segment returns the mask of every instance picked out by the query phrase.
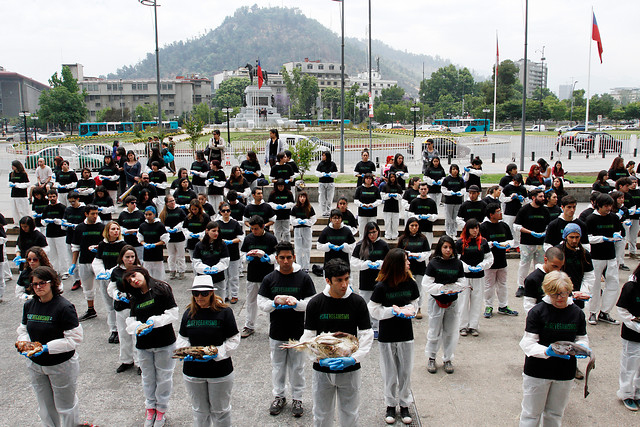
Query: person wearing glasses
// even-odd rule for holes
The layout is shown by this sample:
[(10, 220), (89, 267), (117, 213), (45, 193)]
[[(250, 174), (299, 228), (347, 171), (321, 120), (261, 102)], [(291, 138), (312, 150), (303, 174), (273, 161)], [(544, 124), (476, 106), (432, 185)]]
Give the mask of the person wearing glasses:
[(525, 354), (523, 380), (523, 390), (522, 411), (520, 417), (520, 426), (561, 425), (564, 411), (569, 401), (570, 393), (573, 387), (577, 364), (575, 356), (557, 354), (550, 345), (557, 341), (569, 341), (587, 347), (589, 343), (586, 328), (586, 321), (584, 312), (574, 304), (570, 297), (573, 289), (569, 275), (560, 271), (552, 271), (545, 276), (542, 286), (545, 295), (540, 303), (531, 309), (527, 315), (525, 333), (519, 345)]
[(79, 417), (78, 398), (76, 393), (79, 370), (78, 356), (74, 350), (83, 342), (83, 332), (74, 305), (61, 296), (60, 279), (54, 269), (48, 266), (39, 266), (32, 271), (30, 287), (33, 297), (23, 305), (22, 321), (18, 328), (18, 341), (38, 342), (42, 344), (42, 350), (30, 356), (26, 352), (22, 353), (27, 359), (27, 367), (38, 404), (38, 412), (43, 425), (68, 426), (79, 426)]
[(16, 282), (15, 295), (18, 300), (22, 302), (28, 301), (33, 297), (33, 293), (30, 287), (31, 281), (31, 274), (36, 267), (43, 266), (47, 266), (53, 268), (52, 264), (50, 262), (46, 252), (40, 246), (32, 246), (26, 251), (25, 256), (26, 263), (24, 268), (20, 273)]
[(240, 271), (240, 253), (239, 249), (245, 237), (242, 227), (242, 224), (231, 217), (231, 208), (229, 203), (223, 202), (220, 206), (219, 211), (220, 217), (217, 222), (223, 243), (227, 246), (229, 253), (229, 265), (225, 277), (223, 291), (225, 296), (225, 303), (227, 298), (232, 305), (238, 302), (239, 277)]

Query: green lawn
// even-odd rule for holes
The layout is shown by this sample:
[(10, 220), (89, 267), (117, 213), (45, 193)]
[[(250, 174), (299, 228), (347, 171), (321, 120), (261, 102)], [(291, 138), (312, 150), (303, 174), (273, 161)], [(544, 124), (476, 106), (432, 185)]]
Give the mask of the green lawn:
[[(595, 178), (591, 175), (567, 175), (566, 178), (578, 184), (592, 184)], [(482, 184), (498, 184), (499, 181), (505, 174), (486, 174), (481, 177)], [(336, 183), (356, 183), (357, 180), (355, 176), (348, 174), (340, 175), (336, 178)], [(304, 181), (308, 183), (317, 183), (319, 178), (312, 174), (305, 174)], [(423, 175), (417, 174), (413, 174), (410, 176), (417, 176), (421, 177)]]

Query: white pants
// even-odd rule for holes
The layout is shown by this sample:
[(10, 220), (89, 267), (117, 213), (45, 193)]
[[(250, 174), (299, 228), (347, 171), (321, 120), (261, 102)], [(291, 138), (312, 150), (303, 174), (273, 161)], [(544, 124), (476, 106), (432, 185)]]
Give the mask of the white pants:
[(6, 264), (8, 264), (4, 261), (0, 262), (0, 299), (2, 299), (3, 298), (6, 287), (5, 279), (3, 274), (2, 273)]
[[(427, 239), (429, 246), (429, 252), (432, 250), (433, 244), (437, 242), (434, 242), (433, 231), (429, 232), (425, 232), (423, 233)], [(418, 283), (420, 284), (419, 281)]]
[(321, 212), (323, 216), (329, 216), (332, 206), (335, 190), (335, 183), (319, 183), (318, 189), (319, 193), (319, 203)]
[(165, 281), (165, 270), (163, 261), (143, 261), (142, 263), (144, 268), (147, 269), (151, 277), (161, 281)]
[(258, 312), (257, 301), (257, 297), (258, 293), (261, 283), (257, 282), (253, 282), (247, 281), (247, 296), (246, 307), (247, 315), (245, 323), (245, 327), (252, 329), (255, 329), (255, 324), (257, 317)]
[(239, 275), (240, 259), (234, 261), (230, 261), (228, 269), (225, 272), (224, 286), (225, 294), (227, 298), (238, 298), (239, 282)]
[(83, 293), (87, 301), (91, 301), (95, 300), (95, 288), (96, 282), (94, 272), (90, 263), (88, 264), (77, 264), (77, 272), (79, 280), (81, 280), (82, 284)]
[(481, 315), (483, 295), (486, 280), (483, 276), (482, 278), (467, 278), (467, 282), (473, 289), (467, 288), (459, 295), (460, 319), (460, 323), (459, 328), (467, 328), (478, 329), (479, 321)]
[(622, 265), (624, 265), (624, 258), (626, 242), (626, 239), (625, 239), (615, 242), (614, 243), (615, 252), (616, 256), (616, 260), (618, 267)]
[(429, 193), (428, 196), (430, 198), (436, 202), (436, 206), (439, 206), (442, 198), (442, 193)]
[[(117, 206), (117, 190), (108, 190), (107, 192), (112, 199), (115, 205)], [(66, 193), (65, 196), (65, 203), (62, 204), (68, 205), (67, 204)], [(158, 210), (158, 212), (161, 212), (161, 210)], [(60, 203), (62, 203), (61, 201)]]
[(395, 212), (383, 212), (384, 223), (385, 227), (385, 233), (384, 237), (388, 240), (394, 240), (398, 238), (399, 217), (399, 213)]
[(216, 213), (218, 213), (220, 204), (223, 200), (223, 195), (208, 195), (207, 197), (209, 202), (214, 209)]
[[(68, 193), (58, 193), (58, 202), (66, 206), (68, 206), (68, 198), (67, 200)], [(113, 202), (117, 202), (115, 198), (111, 198), (115, 201)]]
[(484, 294), (485, 306), (493, 307), (494, 297), (496, 294), (498, 298), (498, 307), (501, 308), (508, 306), (507, 272), (506, 266), (505, 268), (485, 270), (486, 281)]
[(114, 300), (109, 296), (107, 292), (107, 288), (109, 284), (109, 280), (96, 280), (97, 284), (100, 289), (106, 307), (107, 317), (107, 322), (110, 332), (116, 332), (117, 330), (116, 315), (114, 307)]
[(640, 221), (637, 219), (631, 219), (631, 225), (628, 230), (627, 235), (627, 240), (629, 243), (629, 250), (630, 254), (637, 254), (637, 239), (640, 228)]
[(411, 393), (411, 372), (413, 367), (414, 355), (414, 340), (401, 342), (379, 342), (380, 360), (380, 366), (382, 378), (384, 383), (383, 388), (385, 405), (396, 407), (399, 405), (403, 407), (408, 407), (413, 401)]
[(126, 319), (130, 314), (129, 308), (121, 311), (116, 311), (116, 323), (119, 339), (119, 362), (122, 364), (129, 364), (134, 363), (138, 364), (137, 353), (135, 350), (135, 336), (126, 332)]
[(288, 343), (285, 341), (280, 341), (269, 338), (270, 353), (272, 373), (272, 384), (273, 388), (272, 392), (274, 397), (286, 397), (285, 389), (287, 373), (289, 378), (289, 384), (293, 400), (302, 400), (305, 385), (304, 372), (304, 363), (307, 356), (302, 352), (292, 349), (281, 349), (280, 345)]
[(422, 308), (423, 303), (424, 299), (424, 292), (423, 288), (421, 284), (423, 279), (423, 275), (414, 275), (414, 280), (418, 285), (420, 297), (419, 295), (418, 305), (418, 309)]
[(514, 244), (511, 249), (514, 249), (520, 246), (520, 232), (515, 232), (513, 227), (516, 217), (514, 216), (507, 215), (503, 215), (503, 222), (505, 222), (509, 227), (514, 239)]
[(207, 188), (206, 186), (198, 185), (193, 185), (193, 189), (194, 191), (197, 195), (202, 194), (207, 194)]
[(622, 339), (622, 347), (620, 365), (619, 388), (616, 395), (622, 400), (629, 399), (640, 400), (640, 343)]
[(456, 220), (458, 212), (460, 208), (460, 204), (446, 204), (446, 202), (444, 206), (445, 210), (445, 224), (446, 234), (451, 237), (455, 240), (457, 239), (457, 224)]
[(361, 216), (359, 217), (358, 218), (358, 224), (359, 236), (362, 238), (366, 237), (365, 234), (365, 230), (364, 232), (365, 227), (368, 222), (373, 222), (377, 223), (377, 217)]
[[(358, 292), (365, 301), (368, 304), (370, 300), (373, 293), (373, 291), (363, 290), (359, 290)], [(370, 317), (370, 319), (371, 325), (374, 331), (378, 331), (379, 329), (379, 320), (372, 317)]]
[(141, 244), (141, 246), (137, 246), (133, 248), (138, 256), (138, 259), (142, 261), (144, 252), (144, 248)]
[(165, 204), (164, 199), (165, 198), (164, 194), (153, 199), (154, 204), (155, 203), (158, 214), (164, 209)]
[(344, 373), (326, 373), (313, 370), (312, 383), (314, 427), (329, 427), (333, 426), (334, 415), (337, 399), (337, 403), (339, 414), (339, 426), (358, 426), (359, 396), (359, 391), (361, 384), (361, 369), (355, 371)]
[(310, 259), (310, 255), (312, 243), (312, 227), (298, 227), (294, 229), (294, 247), (296, 255), (296, 262), (300, 265), (302, 269), (307, 271), (311, 268)]
[(167, 244), (168, 262), (168, 267), (169, 271), (173, 272), (184, 273), (186, 269), (185, 244), (184, 240), (183, 242), (170, 242)]
[[(614, 306), (618, 295), (619, 282), (618, 273), (618, 267), (615, 259), (605, 260), (592, 259), (595, 277), (594, 288), (589, 291), (592, 297), (589, 303), (589, 309), (590, 313), (597, 313), (601, 311), (608, 314)], [(606, 267), (605, 286), (601, 296), (601, 277)]]
[(11, 280), (12, 278), (11, 265), (7, 262), (8, 260), (6, 256), (6, 244), (5, 247), (5, 260), (2, 272), (3, 272), (3, 276), (5, 280)]
[(573, 380), (561, 381), (537, 378), (523, 374), (523, 391), (522, 410), (520, 418), (520, 427), (537, 427), (542, 424), (545, 427), (560, 427), (562, 424), (562, 418), (570, 396), (570, 392), (574, 384)]
[(278, 242), (290, 242), (291, 238), (290, 231), (290, 223), (289, 218), (285, 220), (276, 220), (274, 224), (274, 234)]
[(138, 353), (139, 365), (142, 371), (142, 384), (145, 397), (145, 409), (155, 409), (161, 412), (166, 412), (171, 394), (173, 383), (172, 377), (176, 362), (172, 357), (175, 347), (175, 343), (168, 346), (158, 348), (142, 349), (136, 349)]
[(441, 308), (433, 297), (429, 297), (427, 304), (429, 320), (425, 352), (427, 357), (435, 359), (438, 349), (442, 343), (443, 349), (443, 361), (453, 361), (454, 353), (459, 337), (459, 317), (458, 313), (457, 300), (452, 303), (448, 308)]
[[(208, 427), (212, 425), (218, 427), (231, 427), (231, 396), (234, 380), (234, 374), (233, 372), (226, 376), (218, 378), (203, 378), (191, 377), (183, 374), (185, 385), (191, 399), (193, 414), (193, 427)], [(206, 363), (216, 363), (218, 362), (212, 361)]]
[(520, 258), (518, 272), (518, 287), (524, 287), (524, 281), (525, 279), (531, 271), (531, 265), (533, 261), (533, 268), (536, 265), (544, 262), (544, 251), (542, 245), (528, 245), (522, 244), (520, 247)]
[(14, 202), (12, 204), (13, 212), (14, 226), (18, 227), (20, 219), (25, 216), (31, 216), (31, 208), (27, 197), (14, 197), (10, 199)]
[(50, 259), (54, 268), (59, 275), (66, 274), (71, 264), (69, 247), (66, 243), (66, 235), (61, 237), (48, 237), (47, 240), (50, 249), (49, 256), (50, 254)]
[(41, 366), (27, 359), (27, 365), (32, 387), (35, 393), (38, 404), (38, 413), (44, 427), (76, 427), (79, 423), (79, 417), (78, 398), (76, 393), (79, 368), (77, 352), (71, 359), (53, 366)]

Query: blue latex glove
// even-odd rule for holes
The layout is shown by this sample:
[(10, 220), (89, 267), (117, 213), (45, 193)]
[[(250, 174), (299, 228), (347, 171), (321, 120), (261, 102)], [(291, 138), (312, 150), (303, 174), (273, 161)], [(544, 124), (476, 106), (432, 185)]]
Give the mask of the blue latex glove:
[(153, 249), (157, 246), (154, 244), (148, 243), (144, 243), (143, 246), (146, 249)]
[(536, 238), (541, 238), (545, 237), (546, 233), (531, 232), (531, 235)]
[(624, 211), (622, 209), (618, 209), (620, 210), (617, 212), (618, 215), (622, 217), (623, 215), (624, 217)]
[(189, 355), (185, 356), (184, 361), (189, 362), (209, 362), (217, 357), (217, 353), (216, 355), (203, 355), (201, 359), (199, 358), (194, 358), (193, 356)]
[(43, 219), (43, 222), (47, 224), (51, 224), (55, 222), (54, 221), (53, 219), (46, 218), (48, 219)]
[(412, 260), (416, 260), (419, 258), (415, 256), (408, 256), (408, 259)]
[(457, 196), (462, 196), (462, 193), (460, 192), (452, 192), (452, 195)]
[(101, 212), (103, 211), (103, 207), (98, 207), (98, 211)]
[(247, 255), (246, 258), (247, 261), (249, 262), (254, 260), (254, 257), (252, 256)]
[(635, 215), (637, 211), (635, 208), (631, 208), (630, 210), (629, 208), (629, 214), (631, 215)]
[(181, 204), (183, 205), (178, 205), (177, 207), (184, 209), (186, 209), (190, 206), (186, 204)]
[(618, 241), (623, 239), (622, 235), (620, 234), (622, 233), (616, 232), (613, 235), (613, 239)]
[(167, 231), (168, 233), (173, 234), (177, 232), (177, 229), (175, 228), (168, 228)]
[(208, 181), (206, 182), (212, 183), (216, 180), (214, 178), (210, 178), (206, 180)]
[(198, 233), (190, 233), (190, 238), (199, 239), (200, 237)]
[(154, 322), (154, 321), (149, 319), (146, 322), (147, 325), (150, 325), (150, 327), (143, 330), (139, 333), (136, 335), (140, 336), (143, 336), (148, 334), (153, 330)]
[(522, 195), (518, 195), (517, 197), (520, 202), (524, 202), (524, 197)]
[(367, 261), (367, 265), (369, 269), (377, 270), (378, 269), (378, 265), (376, 263), (371, 261)]
[(190, 171), (190, 175), (191, 175), (195, 176), (196, 174), (196, 172), (194, 171)]
[(499, 249), (507, 249), (511, 247), (509, 244), (504, 244), (500, 242), (495, 241), (493, 242), (492, 243), (493, 247), (495, 247)]
[(551, 346), (552, 345), (549, 345), (545, 352), (546, 355), (550, 357), (556, 357), (564, 359), (570, 359), (570, 355), (561, 355), (554, 352)]
[(332, 250), (337, 251), (338, 246), (334, 244), (330, 243), (329, 242), (328, 246), (330, 250)]
[(276, 310), (287, 309), (292, 309), (296, 307), (297, 305), (298, 304), (293, 305), (279, 304), (275, 304), (275, 302), (273, 302), (272, 305)]
[(304, 224), (304, 220), (300, 219), (298, 219), (297, 222), (299, 225), (303, 225)]
[(212, 267), (206, 267), (203, 272), (205, 273), (203, 274), (216, 274), (219, 272), (218, 268)]
[(149, 185), (156, 187), (158, 186), (158, 184), (154, 182), (149, 182)]
[(73, 275), (75, 271), (76, 267), (76, 263), (72, 264), (68, 271), (69, 276), (70, 275)]
[(414, 317), (416, 316), (407, 316), (401, 313), (396, 312), (392, 307), (392, 312), (393, 316), (398, 317), (404, 319), (409, 319)]
[[(589, 357), (586, 355), (575, 355), (576, 359), (583, 359)], [(585, 346), (585, 349), (586, 347), (589, 351), (593, 351), (590, 348)]]
[(279, 210), (285, 209), (285, 206), (283, 205), (276, 205), (276, 209)]
[(26, 261), (25, 259), (20, 256), (15, 256), (17, 257), (14, 257), (13, 261), (16, 266), (18, 266), (22, 263), (25, 263)]
[(373, 209), (373, 207), (367, 206), (363, 206), (365, 205), (361, 206), (363, 210), (364, 209), (366, 210), (370, 209)]
[(22, 353), (20, 353), (26, 357), (31, 359), (42, 355), (44, 353), (48, 353), (48, 344), (47, 346), (46, 344), (42, 346), (42, 350), (30, 356), (27, 356), (27, 352)]
[(438, 185), (442, 185), (443, 180), (442, 179), (438, 181), (436, 181), (437, 186)]
[(603, 236), (603, 242), (614, 242), (614, 239), (612, 238), (608, 238), (610, 237)]
[(125, 293), (119, 292), (118, 292), (116, 296), (116, 299), (119, 301), (129, 304), (130, 302), (131, 301), (127, 298)]
[(109, 280), (111, 275), (110, 276), (110, 272), (106, 271), (106, 272), (101, 273), (96, 276), (96, 279), (101, 280)]
[(89, 249), (91, 251), (89, 252), (96, 253), (97, 253), (98, 249), (97, 251), (97, 247)]
[(327, 367), (331, 370), (337, 371), (338, 370), (343, 370), (348, 367), (355, 365), (356, 361), (353, 357), (341, 357), (339, 358), (326, 358), (319, 361), (320, 366)]
[(335, 250), (338, 251), (342, 251), (344, 248), (344, 244), (339, 245), (341, 246), (337, 246)]
[(264, 255), (260, 258), (260, 262), (261, 262), (265, 263), (270, 262), (270, 257), (266, 254)]
[(465, 167), (463, 168), (465, 172), (469, 172), (470, 170), (470, 168), (469, 167)]
[(223, 239), (222, 240), (225, 245), (229, 245), (233, 244), (233, 240)]
[(35, 213), (34, 212), (33, 217), (37, 219), (37, 218), (41, 218), (43, 215), (44, 214)]
[(632, 222), (631, 220), (625, 220), (623, 224), (628, 227), (631, 226)]
[(470, 272), (475, 273), (482, 271), (482, 268), (478, 266), (470, 266), (468, 268)]
[(14, 188), (16, 185), (15, 183), (11, 182), (10, 181), (9, 186), (10, 188)]

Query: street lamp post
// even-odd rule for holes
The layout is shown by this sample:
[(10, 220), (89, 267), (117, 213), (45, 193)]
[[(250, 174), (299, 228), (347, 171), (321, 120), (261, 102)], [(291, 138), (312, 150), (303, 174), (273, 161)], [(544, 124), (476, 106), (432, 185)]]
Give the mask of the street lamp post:
[(143, 5), (148, 6), (152, 6), (154, 9), (154, 15), (155, 45), (156, 67), (157, 98), (158, 110), (158, 117), (157, 121), (158, 125), (158, 132), (162, 134), (161, 123), (162, 118), (161, 95), (160, 77), (159, 64), (159, 56), (158, 37), (157, 14), (157, 0), (137, 0)]
[(29, 149), (28, 140), (28, 134), (27, 119), (30, 115), (31, 114), (27, 111), (23, 111), (19, 113), (19, 117), (23, 117), (24, 121), (25, 144), (25, 148), (27, 152), (27, 154)]
[(230, 113), (233, 112), (233, 108), (223, 108), (221, 112), (226, 113), (227, 117), (227, 128), (228, 144), (231, 144), (230, 133)]
[(544, 85), (544, 62), (546, 58), (544, 56), (544, 52), (545, 46), (542, 47), (541, 66), (541, 71), (540, 92), (540, 101), (539, 122), (538, 130), (540, 133), (541, 129), (542, 114), (543, 104), (543, 93), (542, 93)]
[(486, 138), (487, 134), (487, 116), (491, 109), (485, 108), (481, 111), (483, 111), (485, 115), (484, 120), (484, 135)]
[(35, 116), (31, 116), (31, 118), (33, 121), (34, 141), (35, 143), (37, 140), (37, 121), (39, 117), (34, 115)]
[(414, 102), (414, 106), (410, 108), (411, 109), (409, 110), (413, 112), (413, 134), (414, 140), (416, 137), (416, 117), (417, 113), (420, 109)]

